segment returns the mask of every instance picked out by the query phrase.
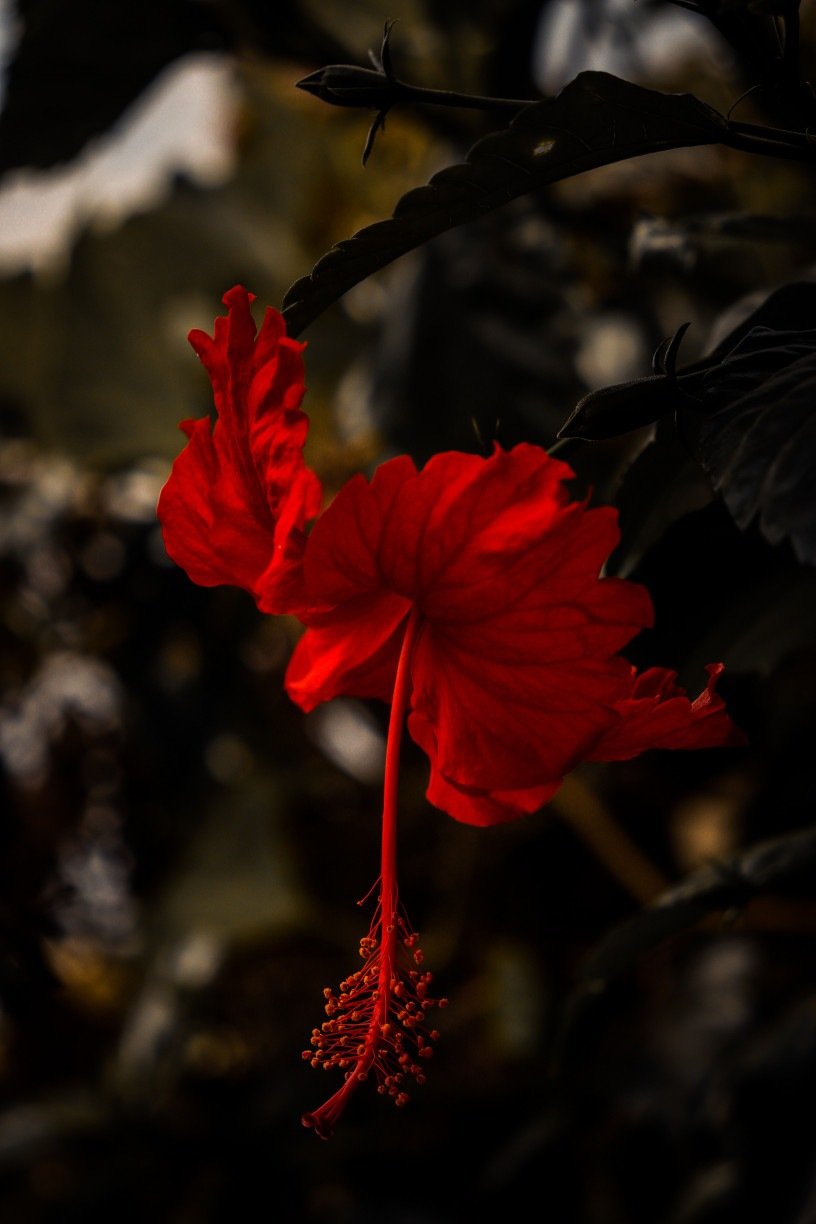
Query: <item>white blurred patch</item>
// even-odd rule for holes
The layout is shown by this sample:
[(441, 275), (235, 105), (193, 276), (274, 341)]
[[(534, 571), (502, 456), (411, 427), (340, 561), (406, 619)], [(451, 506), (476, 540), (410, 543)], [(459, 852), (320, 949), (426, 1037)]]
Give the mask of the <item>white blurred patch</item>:
[(71, 164), (44, 171), (23, 168), (7, 174), (0, 189), (0, 272), (7, 275), (28, 269), (43, 272), (62, 266), (78, 233), (89, 224), (112, 229), (129, 215), (154, 208), (168, 195), (175, 175), (183, 175), (202, 187), (218, 186), (230, 177), (235, 165), (234, 133), (238, 94), (229, 59), (212, 54), (189, 55), (166, 68), (108, 132), (90, 143)]
[(627, 381), (650, 373), (649, 355), (641, 327), (635, 319), (623, 313), (610, 312), (595, 317), (587, 326), (575, 358), (576, 371), (588, 388), (594, 388), (604, 385)]
[(102, 489), (103, 506), (108, 515), (125, 522), (140, 523), (150, 523), (155, 521), (157, 500), (168, 474), (166, 464), (160, 461), (153, 463), (147, 459), (144, 464), (109, 477), (105, 482)]
[(692, 61), (710, 71), (715, 77), (724, 71), (728, 51), (711, 26), (703, 17), (675, 8), (656, 11), (641, 10), (629, 0), (553, 0), (544, 8), (533, 55), (535, 80), (544, 93), (556, 93), (581, 71), (594, 70), (657, 85), (662, 77), (677, 71), (683, 64)]
[(69, 509), (80, 504), (87, 488), (87, 479), (71, 461), (54, 455), (37, 455), (23, 447), (11, 443), (0, 450), (0, 474), (4, 482), (19, 486), (22, 491), (12, 511), (0, 516), (0, 553), (11, 552), (25, 559), (29, 550), (47, 543), (51, 524)]
[(215, 977), (221, 966), (224, 956), (223, 943), (210, 932), (194, 931), (165, 950), (165, 954), (161, 959), (161, 969), (168, 979), (177, 985), (190, 990), (204, 989)]
[(0, 757), (11, 776), (23, 784), (36, 785), (47, 771), (51, 744), (61, 733), (69, 717), (73, 717), (95, 734), (114, 730), (119, 726), (122, 698), (120, 683), (112, 669), (102, 661), (69, 651), (59, 651), (48, 655), (37, 672), (19, 696), (0, 706)]
[(374, 785), (383, 779), (386, 740), (378, 724), (366, 707), (360, 702), (339, 698), (319, 708), (309, 719), (309, 727), (312, 737), (327, 757), (342, 770), (360, 782)]
[(351, 364), (340, 380), (336, 391), (334, 403), (337, 426), (343, 441), (348, 444), (359, 444), (372, 435), (377, 427), (372, 410), (372, 389), (370, 371), (364, 361), (358, 361)]
[(87, 810), (75, 838), (61, 850), (59, 865), (59, 877), (67, 893), (55, 906), (56, 917), (66, 934), (103, 940), (107, 945), (126, 946), (133, 938), (137, 927), (138, 909), (130, 889), (133, 861), (124, 839), (121, 817), (114, 806), (94, 802)]

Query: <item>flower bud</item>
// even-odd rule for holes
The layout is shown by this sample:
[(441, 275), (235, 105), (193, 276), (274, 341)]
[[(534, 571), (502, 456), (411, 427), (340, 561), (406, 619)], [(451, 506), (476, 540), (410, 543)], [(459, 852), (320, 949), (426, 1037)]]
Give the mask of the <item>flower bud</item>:
[(298, 81), (298, 87), (328, 103), (340, 106), (373, 108), (385, 111), (397, 101), (400, 88), (399, 83), (388, 77), (384, 71), (349, 65), (339, 64), (324, 67)]

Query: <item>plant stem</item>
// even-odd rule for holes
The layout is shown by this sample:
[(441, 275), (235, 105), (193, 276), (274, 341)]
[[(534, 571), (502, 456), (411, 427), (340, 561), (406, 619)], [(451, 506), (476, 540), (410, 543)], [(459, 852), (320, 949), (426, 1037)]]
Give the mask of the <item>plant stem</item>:
[(464, 94), (453, 91), (431, 89), (407, 84), (399, 81), (399, 87), (404, 93), (404, 100), (422, 105), (431, 104), (473, 109), (489, 109), (515, 111), (543, 100), (542, 98), (534, 99), (518, 99), (498, 98)]

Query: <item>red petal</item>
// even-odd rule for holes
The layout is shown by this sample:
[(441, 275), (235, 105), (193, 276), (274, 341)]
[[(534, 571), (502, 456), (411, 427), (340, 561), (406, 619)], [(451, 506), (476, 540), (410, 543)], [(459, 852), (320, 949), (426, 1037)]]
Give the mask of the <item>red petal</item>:
[[(455, 511), (433, 535), (433, 546), (423, 554), (420, 603), (429, 618), (414, 655), (414, 708), (428, 719), (436, 731), (439, 769), (446, 780), (491, 791), (537, 787), (561, 776), (586, 754), (614, 717), (612, 708), (628, 689), (629, 666), (615, 652), (653, 618), (650, 600), (644, 589), (626, 582), (598, 579), (599, 569), (618, 540), (615, 511), (567, 503), (561, 482), (569, 471), (536, 448), (523, 446), (483, 461), (469, 488), (462, 489)], [(435, 478), (445, 467), (432, 461), (416, 481), (415, 499), (425, 503), (429, 520), (436, 502)]]
[(302, 345), (286, 336), (283, 318), (269, 307), (257, 336), (250, 308), (254, 296), (238, 285), (223, 297), (229, 314), (216, 320), (213, 339), (201, 331), (190, 332), (190, 341), (211, 376), (218, 419), (213, 429), (208, 418), (182, 424), (190, 440), (175, 462), (157, 507), (168, 553), (200, 585), (234, 584), (250, 591), (264, 612), (294, 611), (303, 605), (302, 570), (306, 523), (320, 511), (321, 490), (318, 479), (304, 464), (302, 452), (309, 421), (299, 408), (304, 392)]
[[(409, 457), (405, 456), (384, 463), (377, 469), (370, 483), (361, 475), (354, 476), (339, 492), (327, 510), (316, 523), (310, 536), (304, 576), (314, 605), (338, 605), (367, 591), (400, 590), (397, 584), (384, 581), (379, 555), (383, 542), (385, 523), (396, 521), (396, 533), (401, 536), (410, 531), (411, 517), (410, 498), (407, 505), (398, 499), (405, 485), (412, 487), (417, 475), (415, 466)], [(410, 598), (410, 590), (403, 592)]]
[(459, 785), (444, 778), (437, 765), (435, 738), (430, 724), (420, 715), (413, 713), (409, 719), (409, 730), (416, 743), (426, 751), (431, 761), (431, 774), (426, 796), (429, 802), (461, 822), (482, 827), (508, 822), (538, 810), (551, 798), (561, 785), (561, 778), (524, 790), (491, 791)]
[(307, 713), (320, 703), (342, 694), (362, 698), (378, 698), (387, 702), (391, 700), (405, 622), (410, 612), (410, 604), (402, 597), (385, 592), (350, 600), (328, 614), (310, 614), (311, 625), (296, 647), (287, 670), (285, 685), (289, 696)]
[(743, 745), (746, 741), (745, 735), (730, 719), (722, 699), (715, 691), (716, 683), (724, 669), (723, 663), (707, 665), (708, 683), (702, 692), (692, 703), (676, 683), (678, 673), (660, 668), (652, 668), (637, 677), (632, 669), (631, 696), (617, 704), (619, 721), (602, 736), (591, 752), (591, 760), (616, 760), (627, 759), (653, 748), (672, 749), (692, 749)]

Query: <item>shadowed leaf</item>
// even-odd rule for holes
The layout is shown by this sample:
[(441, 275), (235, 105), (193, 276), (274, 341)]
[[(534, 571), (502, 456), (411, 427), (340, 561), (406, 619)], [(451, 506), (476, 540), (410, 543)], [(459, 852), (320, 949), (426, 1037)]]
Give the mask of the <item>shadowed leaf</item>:
[[(800, 561), (816, 565), (816, 418), (813, 407), (816, 390), (816, 331), (800, 333), (772, 351), (787, 356), (789, 362), (702, 422), (696, 448), (698, 456), (739, 527), (746, 528), (754, 519), (772, 545), (789, 538)], [(780, 341), (782, 334), (772, 333), (757, 340)], [(757, 359), (768, 355), (766, 350), (757, 353)]]
[(816, 873), (816, 829), (809, 829), (760, 843), (695, 873), (667, 892), (646, 910), (613, 929), (593, 952), (584, 966), (582, 977), (585, 987), (597, 987), (627, 970), (642, 953), (654, 947), (664, 939), (684, 931), (709, 914), (743, 906), (756, 895), (775, 892), (796, 893), (798, 889), (811, 894)]
[(707, 505), (713, 497), (709, 481), (678, 438), (670, 422), (660, 421), (654, 438), (637, 456), (622, 478), (615, 500), (619, 513), (621, 541), (607, 564), (607, 573), (627, 578), (670, 526), (686, 515)]
[(603, 387), (589, 393), (581, 399), (559, 432), (559, 437), (574, 437), (589, 440), (606, 440), (651, 423), (670, 413), (693, 407), (703, 392), (711, 398), (716, 393), (718, 405), (740, 385), (742, 390), (748, 390), (772, 364), (787, 365), (782, 349), (773, 358), (768, 350), (779, 347), (771, 339), (744, 347), (749, 333), (767, 330), (785, 334), (779, 345), (788, 344), (792, 331), (804, 328), (816, 328), (816, 283), (801, 282), (784, 286), (773, 293), (720, 341), (709, 355), (674, 372), (658, 372), (629, 382)]
[(738, 526), (745, 530), (755, 519), (766, 540), (775, 545), (788, 538), (801, 561), (816, 565), (816, 417), (812, 411), (816, 388), (816, 285), (804, 282), (779, 289), (735, 329), (706, 357), (675, 374), (663, 373), (596, 391), (581, 400), (558, 436), (598, 440), (613, 437), (674, 413), (680, 437), (705, 471), (714, 489), (719, 492)]
[(399, 200), (392, 218), (364, 228), (351, 238), (341, 242), (319, 260), (310, 275), (295, 282), (282, 303), (290, 335), (298, 335), (320, 313), (361, 280), (440, 233), (477, 218), (526, 193), (593, 168), (664, 149), (719, 142), (728, 128), (722, 116), (690, 95), (669, 95), (649, 90), (601, 72), (583, 72), (553, 99), (524, 107), (508, 129), (487, 136), (471, 149), (465, 163), (443, 169), (425, 186), (413, 190)]

